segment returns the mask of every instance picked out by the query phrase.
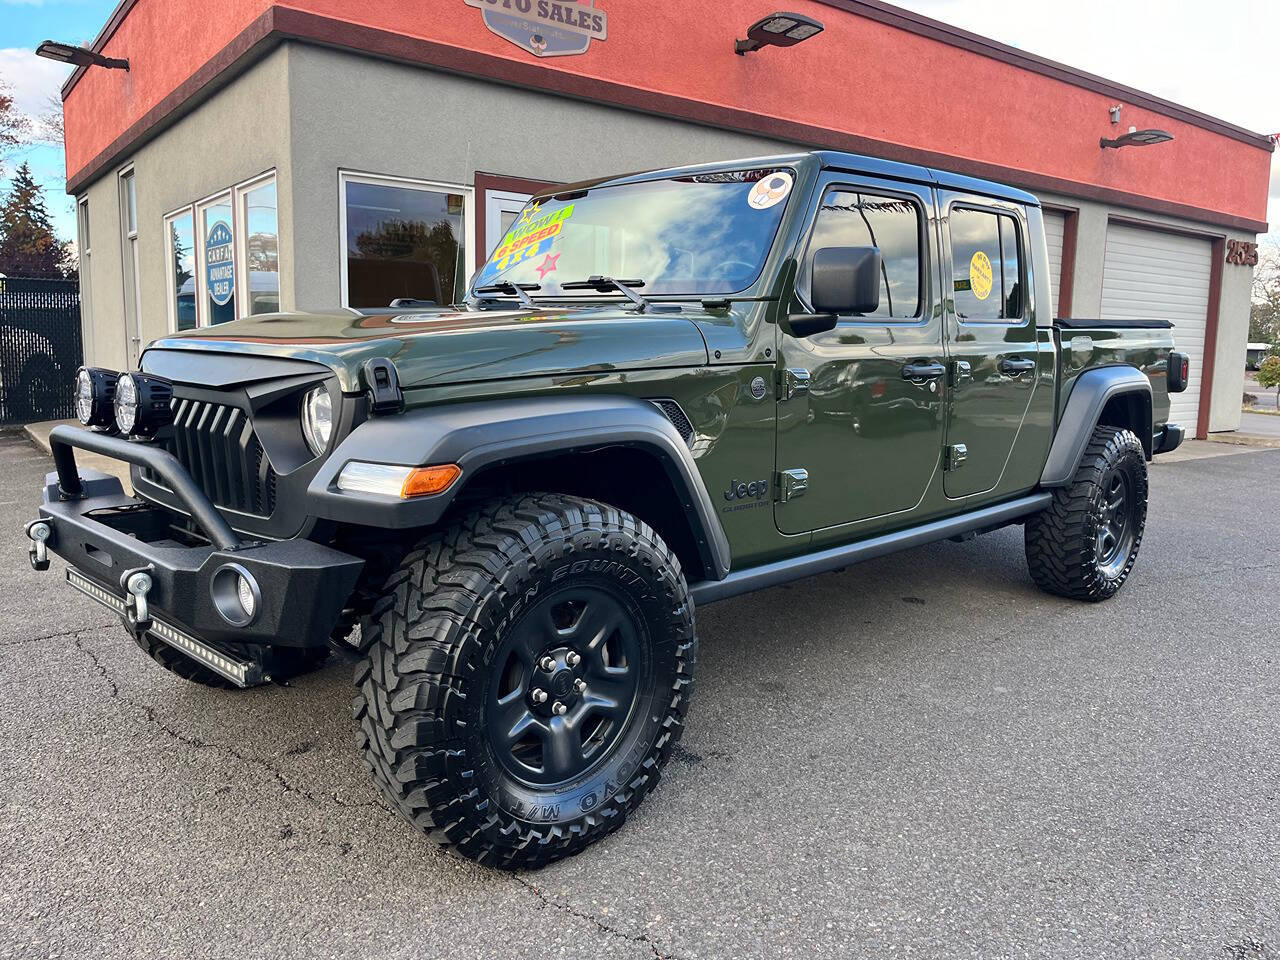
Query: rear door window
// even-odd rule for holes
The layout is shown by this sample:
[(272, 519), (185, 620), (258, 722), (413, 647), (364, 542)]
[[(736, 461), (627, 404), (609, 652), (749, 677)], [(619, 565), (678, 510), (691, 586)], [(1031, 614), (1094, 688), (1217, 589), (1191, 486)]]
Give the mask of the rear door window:
[(1016, 220), (1010, 215), (975, 209), (956, 207), (950, 213), (950, 231), (953, 272), (953, 293), (956, 315), (963, 322), (1015, 322), (1023, 317), (1024, 287), (1020, 235)]

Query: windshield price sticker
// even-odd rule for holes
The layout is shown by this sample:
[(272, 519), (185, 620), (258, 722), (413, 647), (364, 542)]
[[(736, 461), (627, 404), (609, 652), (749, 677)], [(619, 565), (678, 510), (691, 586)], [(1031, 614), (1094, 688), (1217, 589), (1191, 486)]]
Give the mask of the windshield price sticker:
[(769, 209), (779, 203), (787, 197), (793, 187), (793, 179), (791, 174), (785, 171), (781, 171), (766, 176), (755, 183), (750, 190), (748, 198), (749, 205), (754, 209), (759, 210)]
[(572, 217), (575, 205), (571, 204), (544, 216), (538, 216), (539, 208), (535, 206), (526, 209), (493, 255), (491, 266), (500, 271), (520, 262), (548, 253), (556, 237), (562, 232), (565, 222)]

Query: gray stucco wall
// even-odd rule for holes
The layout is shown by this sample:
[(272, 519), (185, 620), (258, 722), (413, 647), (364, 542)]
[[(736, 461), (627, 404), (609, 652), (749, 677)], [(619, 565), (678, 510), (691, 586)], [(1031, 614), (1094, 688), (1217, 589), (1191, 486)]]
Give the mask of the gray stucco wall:
[[(144, 343), (167, 332), (166, 273), (169, 267), (163, 215), (273, 168), (277, 171), (282, 310), (331, 309), (341, 304), (339, 170), (471, 185), (477, 172), (562, 182), (617, 172), (686, 163), (772, 154), (796, 149), (790, 144), (538, 93), (303, 44), (289, 43), (279, 47), (138, 150), (132, 158), (137, 179)], [(93, 307), (86, 339), (89, 361), (116, 369), (125, 366), (127, 340), (117, 168), (88, 187), (93, 248), (91, 268), (86, 275)], [(1249, 300), (1249, 270), (1225, 265), (1210, 430), (1238, 427)], [(1108, 215), (1125, 212), (1147, 221), (1205, 231), (1192, 222), (1127, 211), (1070, 197), (1045, 195), (1044, 200), (1080, 210), (1072, 312), (1081, 317), (1099, 313)]]
[[(133, 162), (137, 201), (142, 343), (168, 332), (167, 285), (170, 256), (163, 218), (175, 209), (217, 193), (271, 169), (276, 169), (281, 251), (292, 249), (291, 167), (289, 162), (288, 47), (280, 47), (87, 188), (92, 242), (90, 335), (85, 346), (88, 362), (120, 370), (127, 365), (127, 341), (124, 266), (118, 172)], [(288, 262), (282, 264), (281, 297), (284, 309), (292, 308), (292, 276)]]

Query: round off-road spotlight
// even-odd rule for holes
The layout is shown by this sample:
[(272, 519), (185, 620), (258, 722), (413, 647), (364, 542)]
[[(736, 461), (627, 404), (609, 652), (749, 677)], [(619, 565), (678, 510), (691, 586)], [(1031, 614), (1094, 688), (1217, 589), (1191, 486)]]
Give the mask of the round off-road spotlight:
[(100, 368), (80, 367), (77, 372), (74, 385), (74, 403), (77, 417), (84, 426), (96, 429), (109, 429), (115, 426), (113, 403), (118, 375), (112, 371)]
[(218, 613), (229, 624), (236, 627), (244, 627), (253, 622), (262, 605), (261, 589), (252, 574), (240, 564), (229, 563), (217, 568), (210, 583), (211, 598)]
[(172, 421), (171, 403), (173, 395), (172, 384), (162, 378), (140, 373), (121, 373), (117, 381), (114, 398), (115, 423), (123, 435), (145, 438), (153, 437), (157, 431)]

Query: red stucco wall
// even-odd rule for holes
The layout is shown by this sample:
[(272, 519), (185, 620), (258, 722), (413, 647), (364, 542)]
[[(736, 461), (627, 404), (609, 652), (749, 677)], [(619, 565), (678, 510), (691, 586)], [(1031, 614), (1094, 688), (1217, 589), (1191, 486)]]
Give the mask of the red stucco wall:
[[(823, 20), (826, 32), (789, 50), (768, 49), (745, 57), (734, 56), (731, 45), (749, 23), (776, 6), (759, 0), (718, 0), (713, 4), (691, 4), (686, 0), (596, 0), (609, 16), (608, 41), (594, 42), (586, 55), (539, 60), (490, 33), (482, 24), (481, 12), (459, 0), (408, 3), (403, 0), (289, 0), (286, 6), (322, 16), (467, 49), (496, 57), (724, 107), (748, 110), (807, 125), (1162, 200), (1258, 221), (1265, 220), (1270, 153), (1260, 147), (1154, 112), (1126, 105), (1119, 129), (1109, 123), (1108, 108), (1115, 98), (810, 0), (792, 0), (787, 7)], [(266, 11), (270, 0), (220, 0), (216, 15), (194, 15), (184, 0), (138, 0), (103, 49), (109, 55), (131, 58), (131, 73), (90, 69), (66, 97), (67, 165), (70, 180)], [(1101, 151), (1097, 142), (1132, 125), (1167, 129), (1175, 141), (1152, 147)]]

